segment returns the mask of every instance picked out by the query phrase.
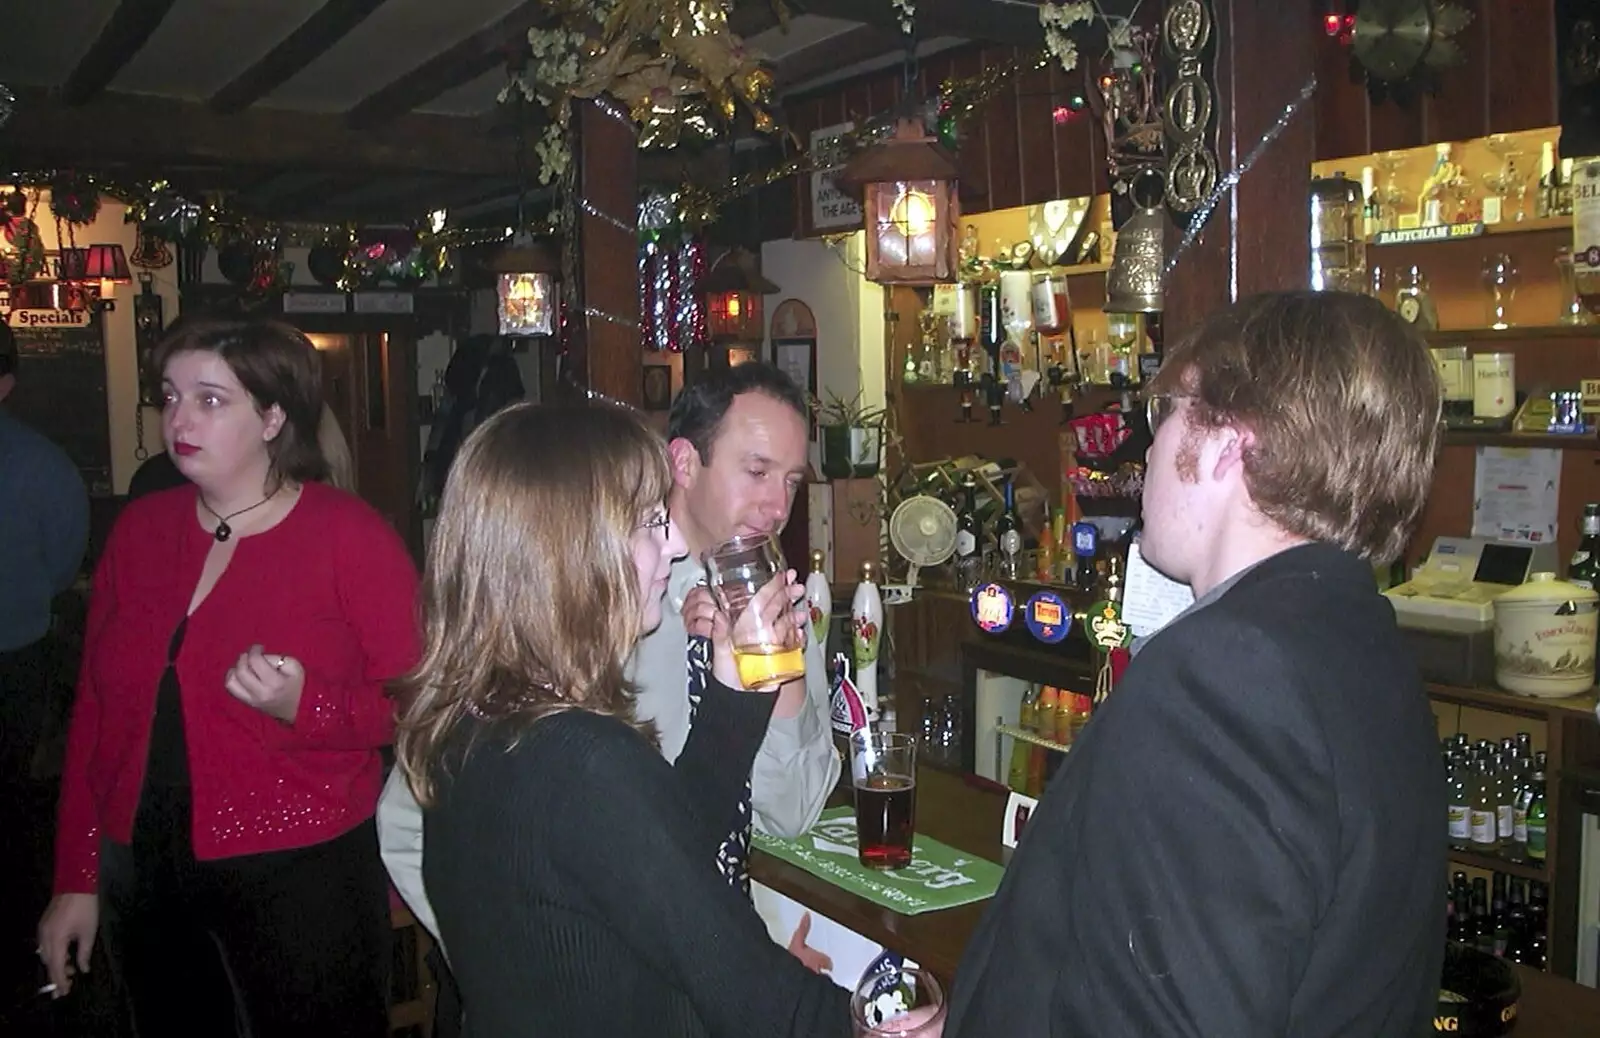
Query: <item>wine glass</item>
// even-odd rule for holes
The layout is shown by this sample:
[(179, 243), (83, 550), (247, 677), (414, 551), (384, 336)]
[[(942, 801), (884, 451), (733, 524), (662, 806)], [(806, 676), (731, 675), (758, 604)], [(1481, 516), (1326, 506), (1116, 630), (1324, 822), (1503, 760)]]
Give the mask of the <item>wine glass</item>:
[(1486, 258), (1483, 269), (1483, 279), (1488, 295), (1490, 326), (1498, 330), (1509, 328), (1508, 310), (1514, 295), (1519, 272), (1512, 257), (1505, 253), (1496, 253)]
[(939, 1034), (947, 1014), (943, 989), (933, 974), (909, 962), (891, 961), (874, 963), (858, 982), (851, 999), (854, 1034), (859, 1038), (923, 1038)]
[(1398, 185), (1397, 174), (1406, 164), (1408, 157), (1404, 151), (1388, 151), (1375, 156), (1374, 163), (1376, 170), (1384, 176), (1383, 182), (1376, 192), (1380, 209), (1380, 230), (1397, 230), (1400, 207), (1409, 197)]
[(1500, 158), (1500, 169), (1482, 176), (1485, 187), (1500, 198), (1515, 197), (1516, 209), (1512, 220), (1519, 222), (1526, 219), (1527, 178), (1523, 170), (1524, 152), (1516, 148), (1514, 139), (1504, 134), (1494, 134), (1489, 137), (1485, 145), (1490, 153)]

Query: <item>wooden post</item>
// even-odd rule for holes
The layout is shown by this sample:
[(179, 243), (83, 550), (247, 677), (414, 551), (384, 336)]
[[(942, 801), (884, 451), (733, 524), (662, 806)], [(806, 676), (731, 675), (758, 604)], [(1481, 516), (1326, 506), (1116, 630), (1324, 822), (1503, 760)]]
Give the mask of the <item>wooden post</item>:
[[(1214, 310), (1255, 292), (1306, 287), (1309, 283), (1309, 182), (1315, 147), (1315, 117), (1313, 100), (1302, 103), (1288, 124), (1213, 211), (1201, 235), (1180, 258), (1165, 289), (1167, 342), (1172, 342)], [(1211, 0), (1217, 44), (1215, 67), (1207, 75), (1217, 90), (1219, 181), (1244, 160), (1303, 89), (1314, 67), (1311, 30), (1303, 7), (1274, 0)], [(1182, 232), (1169, 236), (1169, 251), (1180, 241)]]
[(631, 122), (593, 101), (583, 101), (574, 106), (577, 134), (574, 146), (579, 200), (576, 228), (582, 313), (572, 315), (574, 327), (568, 360), (571, 375), (581, 385), (637, 407), (642, 404), (642, 353), (639, 327), (639, 294), (637, 268), (637, 142)]

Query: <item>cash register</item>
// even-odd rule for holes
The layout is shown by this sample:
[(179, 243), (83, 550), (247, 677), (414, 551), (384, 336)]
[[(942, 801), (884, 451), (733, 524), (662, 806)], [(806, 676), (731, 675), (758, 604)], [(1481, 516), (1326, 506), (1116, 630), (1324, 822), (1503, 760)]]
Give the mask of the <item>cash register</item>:
[(1537, 544), (1498, 541), (1479, 537), (1439, 537), (1412, 579), (1385, 592), (1392, 603), (1400, 626), (1436, 630), (1465, 632), (1491, 629), (1494, 620), (1493, 599), (1502, 593), (1525, 582), (1533, 572), (1558, 572), (1558, 559), (1554, 543)]

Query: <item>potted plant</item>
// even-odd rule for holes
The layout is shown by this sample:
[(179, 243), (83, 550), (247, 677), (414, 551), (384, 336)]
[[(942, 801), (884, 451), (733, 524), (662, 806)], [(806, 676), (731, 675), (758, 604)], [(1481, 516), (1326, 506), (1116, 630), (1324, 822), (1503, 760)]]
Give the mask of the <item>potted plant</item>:
[(831, 479), (877, 476), (881, 462), (884, 408), (863, 408), (859, 392), (848, 401), (829, 390), (827, 402), (814, 404), (821, 432), (821, 464), (823, 475)]

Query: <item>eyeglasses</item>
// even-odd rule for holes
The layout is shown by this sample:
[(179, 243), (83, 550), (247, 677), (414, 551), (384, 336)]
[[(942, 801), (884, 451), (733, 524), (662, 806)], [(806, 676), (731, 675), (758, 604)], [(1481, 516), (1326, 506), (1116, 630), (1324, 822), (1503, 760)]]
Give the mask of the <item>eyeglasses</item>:
[(663, 508), (639, 524), (638, 529), (652, 531), (667, 531), (670, 525), (670, 514)]
[(1192, 394), (1151, 394), (1146, 399), (1146, 419), (1153, 438), (1159, 426), (1177, 412), (1177, 401), (1192, 398)]

